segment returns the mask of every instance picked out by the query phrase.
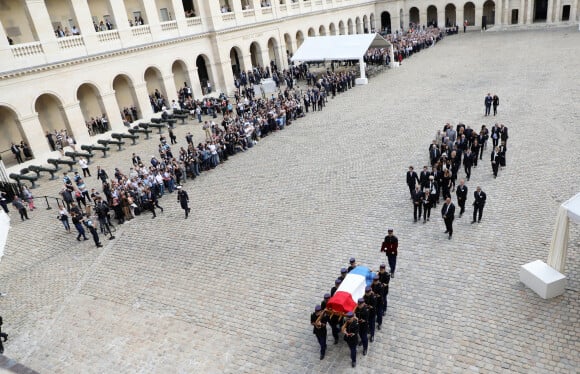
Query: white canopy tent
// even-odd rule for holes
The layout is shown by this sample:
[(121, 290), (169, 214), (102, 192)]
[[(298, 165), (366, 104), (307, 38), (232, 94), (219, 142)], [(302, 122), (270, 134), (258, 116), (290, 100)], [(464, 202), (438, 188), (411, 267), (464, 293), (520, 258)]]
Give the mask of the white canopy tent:
[(391, 43), (383, 38), (380, 34), (364, 34), (346, 35), (328, 36), (310, 37), (306, 39), (290, 60), (295, 61), (305, 62), (316, 61), (343, 60), (359, 60), (360, 66), (361, 78), (357, 80), (357, 84), (364, 84), (368, 83), (365, 74), (365, 66), (363, 58), (369, 48), (389, 48), (390, 62), (394, 62), (394, 51)]
[(548, 265), (560, 272), (563, 273), (565, 267), (569, 234), (569, 221), (571, 220), (580, 225), (580, 192), (572, 198), (562, 204), (559, 208), (556, 220), (556, 223), (552, 238), (548, 259)]

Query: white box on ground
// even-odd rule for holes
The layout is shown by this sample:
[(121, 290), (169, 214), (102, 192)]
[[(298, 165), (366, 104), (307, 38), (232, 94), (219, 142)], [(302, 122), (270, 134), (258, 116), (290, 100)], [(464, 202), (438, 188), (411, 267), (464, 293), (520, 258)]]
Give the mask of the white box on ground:
[(541, 298), (548, 299), (561, 295), (565, 292), (566, 280), (565, 276), (542, 261), (541, 260), (537, 260), (521, 266), (520, 271), (520, 281), (537, 293)]
[(355, 80), (355, 84), (358, 85), (364, 85), (368, 84), (368, 79), (366, 78), (356, 78)]

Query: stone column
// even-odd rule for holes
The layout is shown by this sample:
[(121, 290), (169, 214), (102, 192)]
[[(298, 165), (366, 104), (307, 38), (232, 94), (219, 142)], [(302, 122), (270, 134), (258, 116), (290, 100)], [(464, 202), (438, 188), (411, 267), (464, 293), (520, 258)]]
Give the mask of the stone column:
[(446, 24), (445, 15), (445, 8), (437, 8), (437, 24), (439, 28), (445, 28)]
[(33, 113), (25, 116), (19, 119), (19, 121), (24, 132), (25, 137), (35, 157), (36, 161), (44, 163), (50, 157), (51, 149), (45, 136), (45, 132), (42, 127), (37, 113)]
[(132, 42), (132, 37), (129, 26), (127, 10), (124, 5), (123, 1), (110, 0), (109, 2), (114, 19), (114, 29), (118, 30), (121, 40), (121, 44), (124, 46), (130, 45)]
[(479, 27), (480, 29), (482, 25), (483, 7), (482, 5), (481, 5), (476, 5), (475, 10), (475, 16), (474, 25)]
[(174, 74), (170, 74), (162, 77), (163, 81), (166, 92), (167, 98), (168, 103), (166, 104), (170, 107), (172, 100), (178, 100), (177, 89), (175, 85)]
[(92, 19), (91, 13), (87, 1), (71, 1), (72, 6), (76, 21), (81, 34), (83, 37), (86, 49), (89, 54), (97, 52), (99, 48), (98, 42)]
[(75, 139), (78, 144), (90, 144), (92, 141), (88, 131), (85, 124), (85, 119), (82, 112), (80, 107), (80, 103), (78, 101), (67, 105), (63, 105), (63, 109), (67, 118), (72, 134), (73, 139)]
[(123, 124), (122, 118), (120, 116), (120, 109), (114, 91), (100, 95), (103, 103), (108, 121), (112, 132), (125, 132), (126, 128)]
[(465, 19), (464, 16), (464, 8), (462, 7), (457, 7), (456, 10), (456, 23), (459, 28), (459, 31), (462, 31)]
[(554, 18), (554, 22), (556, 22), (556, 23), (561, 21), (561, 11), (562, 9), (561, 0), (555, 0)]
[(7, 71), (13, 69), (14, 67), (12, 64), (13, 58), (10, 45), (9, 45), (5, 31), (0, 20), (0, 71)]
[(263, 49), (261, 53), (262, 57), (261, 65), (265, 68), (270, 66), (270, 59), (269, 52), (269, 48), (265, 48), (267, 49)]
[(578, 0), (573, 0), (571, 7), (570, 16), (570, 18), (569, 18), (571, 22), (575, 22), (577, 21), (576, 17), (577, 19)]
[[(180, 0), (172, 0), (173, 11), (174, 11), (173, 19), (177, 21), (179, 33), (181, 35), (186, 35), (187, 33), (187, 26), (185, 14), (183, 6), (183, 2)], [(196, 9), (196, 13), (200, 10)]]
[[(428, 20), (427, 19), (427, 11), (425, 7), (424, 9), (420, 9), (419, 16), (419, 21), (418, 26), (427, 25)], [(370, 26), (370, 17), (369, 19), (369, 28)]]
[(360, 78), (357, 78), (355, 81), (356, 85), (363, 85), (368, 84), (368, 80), (366, 77), (365, 66), (364, 59), (362, 58), (360, 59), (359, 60), (360, 74)]
[(153, 112), (149, 98), (149, 94), (147, 90), (146, 82), (141, 82), (133, 85), (135, 93), (140, 111), (141, 117), (144, 121), (149, 121), (153, 114)]
[(528, 0), (527, 17), (525, 24), (532, 24), (534, 20), (533, 10), (534, 8), (534, 0)]
[(218, 77), (218, 81), (214, 83), (215, 85), (215, 89), (217, 93), (223, 92), (227, 95), (231, 92), (235, 90), (234, 78), (231, 65), (231, 61), (229, 60), (219, 63), (215, 64), (216, 71), (214, 75)]
[(517, 24), (520, 25), (524, 24), (526, 15), (525, 12), (525, 0), (520, 0), (520, 4), (518, 12), (518, 19)]
[(161, 29), (157, 6), (155, 0), (143, 0), (143, 5), (145, 9), (144, 9), (146, 16), (146, 24), (148, 24), (150, 28), (152, 37), (154, 41), (159, 40), (161, 36)]
[(26, 0), (26, 6), (28, 10), (30, 18), (36, 31), (39, 40), (42, 44), (43, 49), (48, 60), (54, 60), (57, 53), (59, 53), (55, 32), (51, 23), (50, 16), (43, 0)]
[(246, 71), (251, 70), (253, 66), (252, 65), (251, 53), (246, 54), (248, 55), (243, 55), (242, 57), (244, 66)]
[(194, 99), (198, 99), (204, 96), (201, 88), (201, 84), (199, 80), (198, 73), (198, 69), (196, 66), (189, 70), (189, 75), (191, 80), (190, 85), (192, 89), (192, 94), (194, 98)]
[(286, 52), (285, 43), (281, 42), (279, 46), (279, 51), (280, 61), (277, 61), (277, 65), (280, 72), (281, 71), (288, 68), (288, 57)]
[(553, 12), (554, 0), (548, 0), (547, 14), (546, 21), (548, 23), (552, 23), (553, 21)]
[[(508, 0), (497, 0), (495, 6), (494, 21), (494, 25), (501, 26), (503, 23), (503, 16), (502, 18), (503, 13), (504, 5), (507, 5)], [(488, 22), (489, 24), (489, 19)]]
[(509, 25), (511, 21), (510, 2), (509, 0), (504, 0), (504, 5), (502, 17), (502, 24), (505, 25)]

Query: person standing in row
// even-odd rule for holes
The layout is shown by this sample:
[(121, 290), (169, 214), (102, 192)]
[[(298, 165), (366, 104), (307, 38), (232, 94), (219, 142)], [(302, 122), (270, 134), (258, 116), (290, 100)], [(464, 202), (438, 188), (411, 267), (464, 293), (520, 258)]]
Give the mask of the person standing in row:
[(327, 338), (327, 330), (326, 326), (328, 321), (328, 318), (321, 306), (322, 305), (316, 305), (315, 310), (311, 315), (311, 324), (313, 327), (313, 333), (315, 335), (320, 346), (320, 360), (324, 359), (327, 346), (326, 342)]
[(414, 170), (414, 166), (409, 166), (409, 170), (407, 173), (406, 180), (407, 186), (408, 184), (411, 199), (413, 199), (413, 196), (416, 184), (419, 183), (419, 178), (417, 174)]
[(177, 199), (180, 204), (182, 209), (184, 209), (185, 213), (185, 217), (187, 220), (190, 210), (191, 210), (188, 206), (189, 200), (188, 195), (186, 191), (182, 189), (182, 186), (177, 186), (178, 193), (177, 198)]
[(485, 116), (489, 116), (490, 114), (493, 99), (490, 93), (488, 93), (484, 100), (485, 108)]
[(424, 225), (430, 218), (430, 215), (431, 209), (435, 195), (432, 195), (429, 188), (425, 188), (424, 190), (424, 194), (422, 199), (423, 209), (423, 221)]
[(445, 233), (448, 233), (449, 237), (447, 238), (451, 239), (452, 238), (453, 230), (453, 224), (455, 209), (455, 205), (451, 202), (451, 198), (447, 198), (444, 203), (441, 212), (443, 218), (445, 223), (446, 229)]
[(24, 203), (19, 197), (15, 196), (13, 201), (12, 204), (18, 211), (23, 222), (25, 220), (29, 220), (29, 218), (27, 214), (27, 210)]
[(388, 227), (388, 234), (384, 240), (381, 248), (381, 252), (385, 252), (387, 257), (390, 269), (391, 278), (394, 278), (394, 276), (396, 265), (396, 261), (398, 253), (398, 238), (393, 235), (393, 229)]
[(413, 212), (414, 222), (417, 222), (418, 217), (420, 219), (422, 214), (423, 198), (423, 193), (420, 186), (416, 186), (412, 196), (413, 200), (414, 214)]
[(476, 222), (476, 215), (477, 217), (477, 223), (481, 222), (483, 210), (484, 207), (486, 202), (486, 196), (485, 192), (482, 191), (480, 186), (477, 186), (476, 190), (474, 193), (474, 199), (475, 199), (473, 204), (474, 208), (473, 215), (473, 219), (472, 224)]
[(82, 170), (83, 174), (83, 178), (89, 176), (90, 178), (91, 174), (88, 166), (88, 162), (86, 158), (82, 157), (81, 157), (78, 162), (78, 163)]
[(493, 151), (492, 150), (491, 157), (492, 170), (493, 172), (494, 178), (497, 178), (499, 166), (500, 166), (501, 160), (500, 150), (498, 146), (497, 145)]
[(0, 354), (2, 354), (4, 353), (4, 349), (3, 342), (6, 342), (8, 339), (8, 334), (2, 332), (1, 329), (1, 328), (3, 324), (3, 320), (1, 316), (0, 317)]
[(344, 335), (344, 338), (348, 345), (350, 350), (351, 363), (353, 368), (356, 367), (356, 352), (358, 341), (359, 328), (357, 319), (355, 317), (353, 312), (348, 312), (346, 315), (346, 321), (342, 327), (341, 330)]
[(494, 115), (495, 117), (497, 114), (497, 108), (499, 105), (499, 99), (498, 95), (494, 94), (492, 100), (493, 109)]
[(459, 185), (456, 190), (457, 199), (460, 210), (459, 217), (461, 218), (462, 215), (465, 211), (465, 205), (467, 197), (468, 191), (468, 187), (464, 184), (465, 182), (462, 178)]

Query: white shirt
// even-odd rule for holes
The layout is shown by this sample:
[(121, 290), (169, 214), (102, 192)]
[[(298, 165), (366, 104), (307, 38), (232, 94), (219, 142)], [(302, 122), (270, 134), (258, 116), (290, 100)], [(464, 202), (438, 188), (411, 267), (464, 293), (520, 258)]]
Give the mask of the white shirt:
[(88, 165), (86, 160), (84, 159), (79, 159), (78, 163), (81, 168), (83, 169), (88, 168)]

